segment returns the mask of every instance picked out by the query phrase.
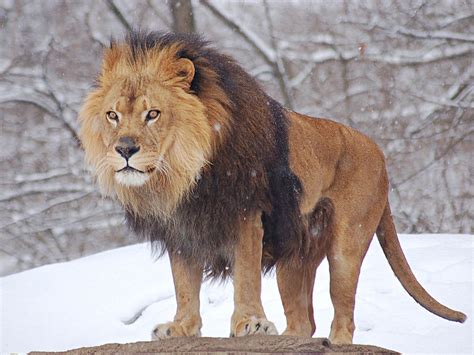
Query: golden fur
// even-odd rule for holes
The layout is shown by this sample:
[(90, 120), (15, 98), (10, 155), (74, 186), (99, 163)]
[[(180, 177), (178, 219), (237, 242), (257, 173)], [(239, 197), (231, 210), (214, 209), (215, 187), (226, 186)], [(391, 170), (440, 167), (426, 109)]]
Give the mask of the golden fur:
[[(388, 181), (383, 154), (373, 141), (355, 130), (329, 120), (311, 118), (283, 109), (264, 94), (258, 86), (230, 58), (218, 55), (201, 43), (195, 48), (196, 38), (158, 36), (151, 46), (148, 37), (122, 44), (114, 43), (105, 53), (97, 88), (87, 97), (80, 113), (81, 135), (86, 157), (104, 194), (117, 197), (130, 215), (130, 222), (136, 230), (163, 239), (170, 254), (178, 307), (174, 321), (157, 326), (152, 334), (154, 339), (176, 336), (196, 336), (200, 335), (199, 294), (203, 269), (227, 270), (231, 265), (235, 289), (235, 308), (231, 323), (231, 334), (237, 336), (252, 334), (276, 334), (276, 328), (266, 318), (260, 298), (260, 272), (263, 258), (270, 260), (286, 247), (272, 233), (280, 233), (276, 222), (286, 217), (272, 218), (271, 212), (279, 209), (280, 190), (290, 185), (290, 193), (297, 193), (302, 237), (285, 236), (299, 248), (289, 249), (295, 258), (303, 257), (304, 263), (286, 262), (277, 263), (277, 279), (287, 319), (286, 335), (311, 336), (315, 331), (312, 298), (316, 269), (324, 257), (328, 257), (331, 279), (330, 292), (335, 311), (330, 337), (334, 343), (351, 343), (354, 330), (354, 303), (360, 267), (375, 231), (396, 275), (406, 289), (419, 303), (432, 312), (448, 319), (463, 322), (465, 315), (445, 307), (432, 298), (415, 279), (401, 251), (388, 203)], [(126, 162), (115, 149), (121, 137), (132, 137), (141, 150), (128, 159), (128, 164), (142, 172), (118, 175)], [(153, 108), (162, 113), (157, 121), (146, 121), (145, 116)], [(227, 214), (232, 215), (230, 227), (219, 220)], [(110, 110), (118, 114), (118, 121), (105, 118)], [(240, 202), (241, 206), (225, 205), (227, 198)], [(271, 170), (274, 159), (280, 159), (276, 170)], [(204, 235), (208, 232), (213, 235), (211, 240)], [(258, 204), (251, 202), (259, 199), (264, 202)], [(291, 171), (285, 170), (288, 161)], [(201, 222), (208, 230), (201, 230)], [(227, 236), (234, 233), (235, 240)], [(216, 231), (209, 229), (217, 224)]]
[[(86, 162), (91, 166), (104, 195), (115, 197), (138, 214), (153, 214), (168, 216), (195, 183), (201, 170), (207, 165), (214, 147), (219, 143), (219, 139), (226, 129), (228, 120), (226, 107), (222, 104), (227, 102), (226, 97), (215, 97), (219, 92), (199, 100), (194, 96), (187, 94), (194, 69), (193, 65), (187, 59), (175, 60), (179, 46), (172, 46), (164, 50), (151, 50), (145, 59), (129, 62), (131, 48), (126, 45), (116, 45), (105, 51), (101, 74), (98, 79), (98, 88), (89, 94), (79, 115), (81, 124), (80, 136), (86, 155)], [(122, 159), (113, 151), (116, 138), (125, 134), (131, 134), (137, 137), (144, 152), (135, 163), (136, 168), (146, 171), (158, 170), (159, 174), (152, 174), (147, 184), (136, 189), (131, 189), (118, 183), (114, 178), (114, 168), (119, 168)], [(112, 129), (110, 123), (103, 119), (109, 109), (139, 118), (118, 130)], [(142, 113), (154, 106), (161, 107), (160, 127), (156, 126), (143, 130)], [(178, 100), (180, 105), (174, 106), (169, 104)], [(128, 96), (131, 89), (137, 97)]]

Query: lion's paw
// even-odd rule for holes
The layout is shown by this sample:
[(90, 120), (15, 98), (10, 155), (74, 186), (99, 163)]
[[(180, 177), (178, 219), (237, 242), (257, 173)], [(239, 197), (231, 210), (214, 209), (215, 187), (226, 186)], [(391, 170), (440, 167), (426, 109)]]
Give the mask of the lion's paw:
[(156, 326), (152, 332), (152, 340), (158, 340), (175, 337), (194, 336), (201, 336), (200, 329), (187, 329), (179, 323), (175, 322), (167, 322), (169, 323), (160, 324)]
[(247, 317), (243, 319), (236, 324), (235, 329), (231, 334), (231, 337), (237, 337), (257, 334), (264, 335), (278, 335), (278, 331), (273, 323), (264, 318), (258, 318), (253, 316), (251, 317)]

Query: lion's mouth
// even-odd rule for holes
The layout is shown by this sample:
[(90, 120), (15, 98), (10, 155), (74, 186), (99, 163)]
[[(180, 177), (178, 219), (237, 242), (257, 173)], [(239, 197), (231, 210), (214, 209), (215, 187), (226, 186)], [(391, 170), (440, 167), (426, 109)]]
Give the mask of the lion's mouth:
[(120, 184), (126, 186), (142, 186), (147, 182), (150, 177), (150, 173), (152, 173), (155, 169), (153, 166), (145, 171), (135, 168), (127, 164), (128, 165), (122, 168), (123, 169), (115, 170), (115, 180)]
[(150, 173), (156, 169), (154, 168), (148, 169), (145, 171), (140, 170), (128, 165), (115, 171), (115, 180), (120, 184), (126, 186), (142, 186), (147, 182), (150, 177)]
[(155, 169), (155, 167), (151, 167), (149, 168), (145, 171), (140, 170), (128, 165), (114, 172), (117, 172), (115, 173), (126, 172), (135, 172), (144, 174), (147, 173), (152, 173)]
[(135, 168), (128, 165), (126, 165), (126, 166), (118, 170), (116, 170), (116, 173), (125, 172), (135, 172), (142, 173), (144, 174), (145, 172), (141, 170)]

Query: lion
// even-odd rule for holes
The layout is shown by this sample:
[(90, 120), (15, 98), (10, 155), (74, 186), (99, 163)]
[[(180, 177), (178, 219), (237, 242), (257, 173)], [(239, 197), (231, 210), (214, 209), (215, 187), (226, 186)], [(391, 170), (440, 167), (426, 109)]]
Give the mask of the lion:
[(309, 117), (285, 108), (265, 93), (258, 84), (234, 59), (221, 53), (198, 35), (188, 34), (132, 31), (123, 42), (113, 40), (105, 52), (97, 85), (86, 98), (79, 115), (81, 140), (86, 159), (104, 195), (118, 199), (124, 208), (127, 223), (136, 234), (149, 240), (156, 249), (169, 254), (176, 294), (177, 310), (173, 321), (157, 325), (152, 332), (152, 339), (185, 336), (199, 336), (202, 325), (199, 296), (202, 277), (221, 278), (232, 277), (234, 285), (234, 311), (231, 318), (230, 336), (244, 336), (254, 334), (278, 334), (275, 325), (267, 319), (261, 301), (261, 272), (276, 268), (276, 276), (287, 322), (284, 335), (311, 337), (316, 329), (313, 313), (313, 289), (317, 266), (327, 257), (330, 269), (330, 295), (335, 311), (328, 340), (337, 344), (353, 343), (355, 296), (361, 264), (375, 233), (396, 276), (409, 294), (428, 311), (452, 321), (465, 322), (466, 315), (443, 306), (428, 294), (419, 283), (409, 267), (399, 243), (388, 200), (388, 180), (384, 155), (373, 141), (354, 129), (327, 119)]

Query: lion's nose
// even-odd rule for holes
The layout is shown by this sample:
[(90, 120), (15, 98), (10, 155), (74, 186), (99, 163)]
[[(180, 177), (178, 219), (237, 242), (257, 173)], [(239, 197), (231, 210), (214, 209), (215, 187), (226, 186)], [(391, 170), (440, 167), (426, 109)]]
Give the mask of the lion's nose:
[(137, 153), (140, 149), (140, 147), (136, 145), (136, 144), (133, 138), (126, 136), (120, 138), (116, 146), (115, 145), (115, 150), (123, 157), (128, 160), (133, 154)]

